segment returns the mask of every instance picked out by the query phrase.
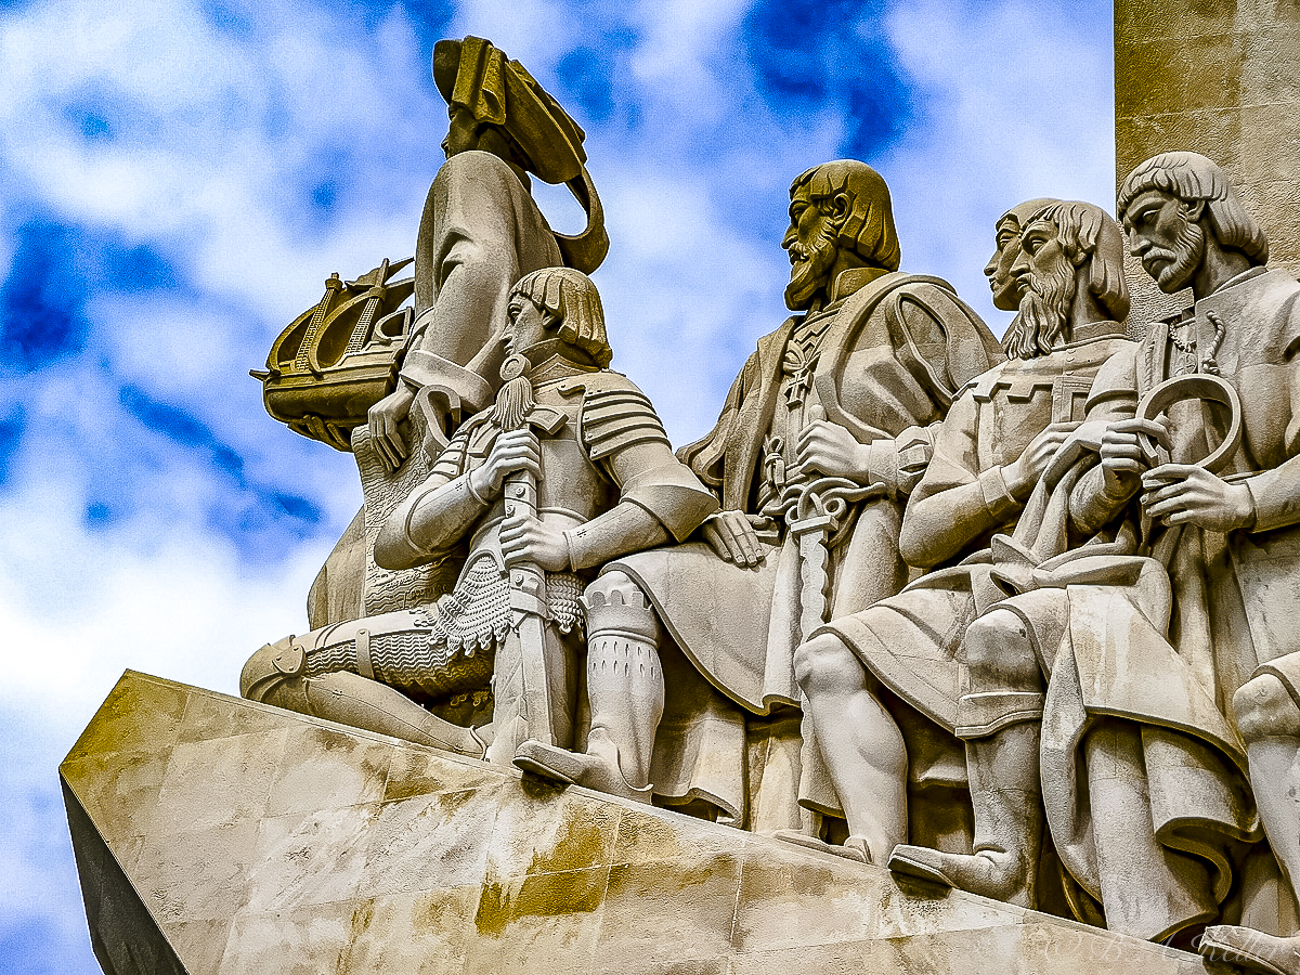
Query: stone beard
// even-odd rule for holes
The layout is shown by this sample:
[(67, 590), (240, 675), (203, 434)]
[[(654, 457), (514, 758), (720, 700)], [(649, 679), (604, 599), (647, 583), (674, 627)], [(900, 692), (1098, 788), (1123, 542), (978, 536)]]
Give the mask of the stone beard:
[(805, 245), (797, 240), (790, 241), (788, 250), (792, 267), (791, 278), (784, 292), (787, 307), (794, 309), (806, 309), (817, 292), (827, 285), (830, 272), (838, 255), (837, 232), (832, 226), (826, 225), (812, 245)]
[(1021, 300), (1018, 313), (1003, 338), (1003, 347), (1009, 358), (1027, 359), (1050, 353), (1056, 341), (1066, 329), (1075, 287), (1075, 269), (1063, 252), (1049, 269), (1041, 272), (1029, 271), (1020, 278), (1026, 291)]
[[(1178, 233), (1174, 250), (1151, 246), (1141, 259), (1144, 269), (1155, 278), (1161, 289), (1168, 293), (1184, 287), (1201, 264), (1205, 246), (1205, 231), (1200, 223), (1189, 220), (1185, 209), (1180, 208), (1179, 215), (1182, 225)], [(1164, 266), (1156, 269), (1162, 261)]]

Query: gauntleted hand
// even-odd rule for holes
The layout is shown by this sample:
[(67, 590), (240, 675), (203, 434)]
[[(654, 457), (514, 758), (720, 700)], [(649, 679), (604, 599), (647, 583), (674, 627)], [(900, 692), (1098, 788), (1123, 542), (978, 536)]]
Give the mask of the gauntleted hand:
[(485, 463), (470, 473), (470, 484), (476, 494), (483, 499), (492, 499), (501, 493), (504, 480), (508, 474), (519, 471), (529, 471), (540, 479), (541, 473), (540, 448), (538, 438), (531, 428), (526, 427), (522, 429), (504, 432), (498, 436)]

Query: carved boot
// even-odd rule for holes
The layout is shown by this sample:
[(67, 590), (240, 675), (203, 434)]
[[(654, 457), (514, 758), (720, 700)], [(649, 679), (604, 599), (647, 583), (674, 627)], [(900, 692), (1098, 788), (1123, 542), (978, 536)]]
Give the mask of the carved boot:
[[(241, 693), (245, 698), (439, 749), (482, 759), (486, 750), (486, 744), (472, 729), (453, 724), (436, 716), (394, 688), (349, 671), (341, 670), (309, 676), (308, 655), (317, 649), (310, 635), (304, 638), (289, 637), (263, 647), (246, 663), (241, 676)], [(353, 638), (361, 642), (368, 638), (367, 630), (359, 628)]]
[(657, 647), (659, 625), (642, 592), (620, 574), (593, 582), (584, 599), (588, 632), (587, 686), (591, 710), (591, 724), (585, 753), (574, 753), (533, 739), (520, 744), (513, 763), (525, 771), (640, 802), (650, 802), (652, 788), (649, 779), (654, 740), (664, 707), (664, 683)]
[(1039, 726), (1031, 722), (1007, 727), (992, 736), (966, 742), (975, 825), (974, 855), (951, 854), (924, 847), (898, 845), (894, 850), (887, 865), (893, 871), (1031, 909), (1036, 906), (1034, 891), (1044, 818), (1037, 769)]
[(1260, 972), (1269, 975), (1300, 975), (1300, 937), (1278, 937), (1244, 927), (1232, 925), (1215, 925), (1207, 928), (1199, 940), (1199, 953), (1215, 961), (1226, 962), (1253, 972)]

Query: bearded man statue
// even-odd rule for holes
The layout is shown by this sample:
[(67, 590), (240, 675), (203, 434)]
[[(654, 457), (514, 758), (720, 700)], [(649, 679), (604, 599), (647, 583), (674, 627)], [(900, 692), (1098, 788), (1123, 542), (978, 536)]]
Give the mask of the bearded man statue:
[[(825, 810), (847, 818), (848, 840), (831, 851), (883, 865), (893, 847), (911, 838), (917, 843), (961, 843), (952, 826), (953, 790), (966, 787), (965, 766), (957, 734), (963, 640), (968, 624), (1001, 595), (992, 578), (988, 547), (994, 534), (1012, 532), (1053, 455), (1083, 418), (1084, 398), (1100, 365), (1131, 343), (1123, 335), (1128, 306), (1121, 231), (1113, 219), (1090, 203), (1039, 200), (1010, 211), (999, 220), (998, 249), (986, 268), (995, 296), (1008, 296), (1000, 276), (1015, 282), (1019, 311), (1003, 339), (1009, 358), (965, 386), (936, 435), (933, 459), (910, 499), (901, 530), (900, 549), (907, 562), (928, 572), (898, 595), (822, 627), (795, 655), (796, 673), (834, 785), (837, 807)], [(1037, 818), (1016, 808), (1013, 820), (1031, 831)], [(1027, 905), (1032, 898), (1026, 887), (1005, 897)], [(1008, 235), (1009, 217), (1019, 231)]]
[[(888, 187), (878, 173), (859, 161), (840, 160), (809, 169), (790, 185), (789, 229), (782, 241), (792, 264), (785, 302), (796, 314), (761, 340), (732, 387), (715, 430), (678, 454), (717, 494), (723, 510), (704, 522), (701, 540), (612, 561), (587, 591), (591, 728), (585, 748), (570, 753), (538, 742), (524, 743), (515, 761), (527, 770), (623, 795), (668, 804), (703, 803), (712, 816), (755, 829), (799, 828), (806, 820), (796, 801), (800, 775), (813, 776), (817, 753), (801, 748), (799, 693), (793, 678), (793, 650), (813, 627), (898, 591), (908, 576), (897, 543), (905, 498), (929, 457), (931, 428), (941, 420), (959, 389), (1002, 357), (992, 333), (941, 279), (902, 273)], [(748, 772), (747, 742), (769, 758)]]

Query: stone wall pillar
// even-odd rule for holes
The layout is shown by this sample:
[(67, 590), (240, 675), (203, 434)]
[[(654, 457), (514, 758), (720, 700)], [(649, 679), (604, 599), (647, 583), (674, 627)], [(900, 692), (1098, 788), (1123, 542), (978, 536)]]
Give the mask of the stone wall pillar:
[[(1233, 175), (1246, 205), (1269, 234), (1272, 265), (1300, 271), (1300, 0), (1115, 0), (1116, 186), (1137, 163), (1159, 152), (1178, 149), (1198, 151), (1220, 163)], [(1137, 325), (1186, 305), (1190, 295), (1164, 296), (1130, 257), (1129, 276), (1134, 294), (1132, 321)]]

